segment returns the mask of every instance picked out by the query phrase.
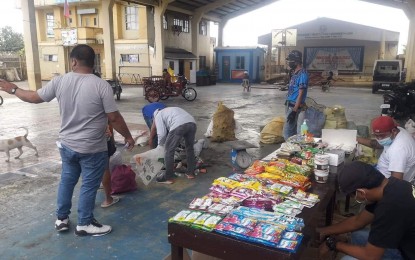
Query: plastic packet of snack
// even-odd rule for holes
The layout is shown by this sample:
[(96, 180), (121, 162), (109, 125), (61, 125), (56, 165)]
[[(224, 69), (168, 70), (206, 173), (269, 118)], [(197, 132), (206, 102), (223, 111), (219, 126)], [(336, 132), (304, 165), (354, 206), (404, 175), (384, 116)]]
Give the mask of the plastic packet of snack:
[(192, 212), (194, 211), (188, 210), (182, 210), (173, 217), (169, 219), (169, 222), (174, 222), (178, 223), (183, 222), (188, 215)]
[(292, 231), (293, 232), (284, 232), (284, 234), (282, 236), (283, 239), (292, 240), (297, 241), (302, 239), (303, 235), (301, 233)]
[(201, 205), (200, 204), (199, 209), (204, 210), (206, 210), (212, 203), (212, 199), (208, 198), (209, 199), (205, 199)]
[(190, 204), (189, 203), (189, 208), (192, 209), (196, 209), (198, 208), (203, 204), (204, 200), (205, 199), (199, 198), (194, 198)]
[(207, 211), (213, 213), (217, 213), (226, 206), (223, 204), (218, 203), (214, 203), (210, 205), (207, 209)]
[(185, 219), (183, 221), (184, 223), (188, 223), (190, 224), (194, 222), (199, 216), (203, 214), (202, 212), (196, 211), (192, 211), (191, 213), (187, 215)]
[(280, 249), (285, 250), (291, 252), (296, 252), (300, 244), (301, 240), (297, 241), (289, 240), (285, 239), (281, 239), (281, 240), (277, 247)]

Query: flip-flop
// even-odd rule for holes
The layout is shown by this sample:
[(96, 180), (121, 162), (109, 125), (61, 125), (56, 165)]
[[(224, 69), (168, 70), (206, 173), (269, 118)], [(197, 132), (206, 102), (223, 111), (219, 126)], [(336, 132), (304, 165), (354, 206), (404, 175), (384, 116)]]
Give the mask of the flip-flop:
[(108, 204), (106, 204), (102, 203), (101, 206), (102, 208), (106, 208), (111, 206), (119, 202), (120, 200), (120, 198), (118, 197), (112, 197), (113, 199), (112, 203)]

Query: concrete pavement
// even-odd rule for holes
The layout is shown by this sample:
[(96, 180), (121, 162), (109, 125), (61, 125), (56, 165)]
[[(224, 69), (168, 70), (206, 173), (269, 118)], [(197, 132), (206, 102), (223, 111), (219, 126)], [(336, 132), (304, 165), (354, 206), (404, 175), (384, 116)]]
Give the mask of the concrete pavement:
[[(10, 163), (5, 163), (6, 155), (0, 151), (0, 229), (2, 233), (0, 237), (0, 249), (3, 259), (76, 259), (96, 258), (103, 259), (113, 258), (126, 259), (161, 259), (169, 253), (170, 247), (167, 241), (167, 219), (187, 206), (193, 198), (208, 193), (208, 189), (215, 178), (229, 175), (231, 171), (230, 156), (230, 147), (225, 144), (210, 143), (208, 148), (202, 151), (201, 158), (211, 165), (207, 174), (197, 176), (195, 180), (180, 179), (172, 186), (153, 183), (145, 187), (137, 177), (139, 187), (137, 191), (121, 195), (121, 201), (112, 207), (104, 209), (98, 207), (103, 199), (103, 193), (99, 191), (97, 197), (95, 215), (100, 222), (113, 226), (113, 233), (102, 237), (76, 237), (73, 232), (76, 221), (76, 205), (78, 193), (74, 193), (72, 213), (70, 217), (73, 224), (69, 233), (57, 233), (54, 229), (56, 202), (56, 193), (61, 164), (59, 154), (55, 142), (58, 136), (60, 121), (57, 102), (34, 104), (25, 103), (10, 95), (0, 92), (4, 99), (4, 103), (0, 108), (0, 139), (8, 138), (25, 133), (19, 127), (23, 126), (29, 129), (29, 139), (39, 150), (39, 157), (34, 156), (33, 150), (23, 147), (24, 153), (19, 160), (11, 158)], [(235, 111), (235, 117), (245, 129), (237, 138), (259, 144), (259, 129), (274, 117), (284, 115), (284, 102), (286, 93), (272, 88), (253, 88), (251, 93), (243, 93), (240, 85), (220, 84), (214, 86), (195, 87), (198, 93), (197, 99), (191, 103), (180, 97), (170, 98), (164, 102), (167, 106), (179, 106), (190, 112), (195, 118), (198, 124), (197, 139), (202, 138), (219, 101)], [(347, 121), (353, 121), (358, 125), (367, 125), (370, 119), (380, 114), (379, 106), (382, 102), (382, 94), (371, 94), (371, 88), (336, 87), (326, 94), (315, 87), (309, 90), (309, 96), (325, 106), (340, 105), (345, 106)], [(136, 87), (124, 87), (118, 106), (128, 125), (132, 131), (147, 129), (140, 110), (147, 102), (142, 95), (142, 88)], [(276, 149), (278, 145), (258, 145), (261, 147), (247, 150), (257, 158), (261, 158)], [(128, 162), (131, 156), (148, 148), (137, 146), (132, 153), (124, 153), (124, 161)], [(16, 83), (23, 88), (27, 88), (27, 83)], [(10, 155), (15, 156), (18, 150), (13, 150)]]

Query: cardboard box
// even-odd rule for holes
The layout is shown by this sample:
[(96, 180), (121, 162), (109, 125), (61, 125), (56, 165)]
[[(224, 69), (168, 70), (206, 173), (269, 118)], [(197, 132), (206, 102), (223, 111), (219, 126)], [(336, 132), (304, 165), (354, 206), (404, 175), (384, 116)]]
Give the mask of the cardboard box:
[(337, 166), (344, 162), (345, 158), (345, 151), (340, 149), (335, 149), (333, 150), (326, 150), (328, 151), (324, 152), (330, 156), (329, 161), (329, 165), (332, 166)]
[(326, 143), (330, 146), (328, 146), (328, 150), (338, 149), (345, 150), (345, 151), (350, 153), (351, 152), (355, 149), (357, 142), (356, 137), (357, 139), (357, 130), (339, 129), (322, 129), (322, 142)]

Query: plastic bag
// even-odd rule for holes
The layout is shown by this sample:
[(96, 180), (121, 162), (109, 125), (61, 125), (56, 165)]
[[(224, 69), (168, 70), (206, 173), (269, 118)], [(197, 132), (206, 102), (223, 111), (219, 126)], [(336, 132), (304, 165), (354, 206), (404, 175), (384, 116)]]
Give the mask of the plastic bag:
[(131, 168), (131, 166), (128, 166), (123, 164), (121, 165), (116, 165), (113, 170), (111, 174), (111, 190), (112, 190), (111, 194), (114, 194), (127, 192), (132, 191), (137, 189), (137, 184), (135, 179), (136, 175), (136, 174)]
[(163, 146), (158, 146), (153, 149), (143, 153), (134, 155), (131, 160), (132, 163), (135, 163), (135, 169), (138, 173), (139, 176), (145, 185), (148, 185), (160, 171), (164, 165), (164, 158), (165, 150)]
[(325, 125), (326, 121), (326, 115), (321, 111), (313, 107), (308, 107), (305, 112), (305, 119), (307, 123), (309, 133), (313, 134), (314, 137), (320, 138), (322, 135), (322, 130)]
[(109, 169), (111, 173), (117, 165), (121, 165), (123, 164), (122, 153), (123, 152), (127, 149), (128, 145), (127, 143), (123, 148), (119, 149), (117, 149), (113, 155), (109, 158)]
[(275, 117), (263, 128), (260, 134), (260, 142), (266, 144), (280, 143), (284, 142), (283, 133), (284, 118), (282, 117)]

